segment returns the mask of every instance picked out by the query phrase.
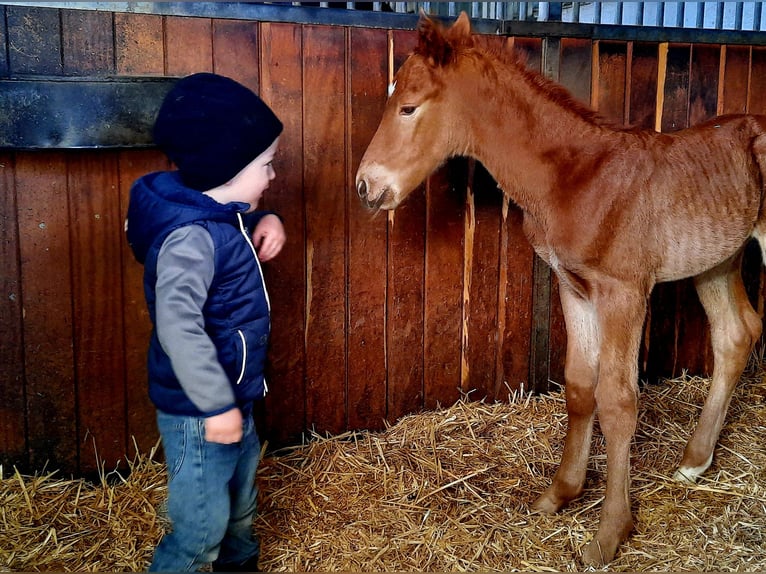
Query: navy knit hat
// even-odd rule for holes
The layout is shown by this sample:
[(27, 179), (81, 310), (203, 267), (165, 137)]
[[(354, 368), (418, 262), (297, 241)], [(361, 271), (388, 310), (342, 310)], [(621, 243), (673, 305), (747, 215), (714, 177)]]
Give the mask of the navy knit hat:
[(164, 99), (155, 122), (153, 134), (155, 142), (177, 167), (186, 186), (205, 192), (229, 181), (255, 158), (266, 150), (282, 132), (283, 125), (270, 108), (253, 92), (230, 78), (210, 73), (197, 73), (179, 80)]

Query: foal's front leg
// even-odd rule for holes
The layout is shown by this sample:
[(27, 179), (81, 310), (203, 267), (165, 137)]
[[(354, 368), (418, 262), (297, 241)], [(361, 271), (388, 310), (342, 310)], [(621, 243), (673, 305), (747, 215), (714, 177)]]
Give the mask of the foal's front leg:
[(565, 388), (568, 417), (568, 426), (562, 459), (550, 485), (533, 504), (533, 510), (553, 514), (583, 492), (595, 413), (595, 399), (594, 392), (597, 380), (599, 335), (594, 306), (591, 301), (584, 299), (571, 290), (562, 282), (560, 288), (560, 294), (567, 332), (567, 347), (565, 367)]
[(601, 512), (598, 530), (594, 539), (583, 550), (583, 562), (587, 565), (602, 566), (612, 560), (620, 543), (627, 538), (633, 526), (629, 497), (630, 479), (630, 446), (636, 429), (638, 400), (638, 356), (643, 322), (646, 314), (646, 296), (642, 293), (622, 288), (605, 288), (597, 300), (601, 341), (598, 381), (595, 396), (600, 426), (606, 441), (607, 459), (607, 481), (605, 497)]

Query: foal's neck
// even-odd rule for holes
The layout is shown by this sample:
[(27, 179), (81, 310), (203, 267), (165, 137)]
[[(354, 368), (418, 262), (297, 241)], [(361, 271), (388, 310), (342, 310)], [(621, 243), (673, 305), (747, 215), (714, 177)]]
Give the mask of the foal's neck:
[(475, 120), (467, 123), (471, 127), (467, 148), (493, 175), (502, 189), (523, 209), (534, 213), (551, 200), (561, 178), (561, 170), (577, 169), (579, 158), (591, 157), (611, 141), (612, 130), (606, 128), (595, 119), (595, 114), (573, 100), (560, 88), (551, 87), (548, 82), (522, 70), (517, 65), (498, 62), (495, 66), (497, 81), (486, 74), (478, 74), (477, 86), (480, 92), (481, 104), (471, 103), (469, 113), (476, 115)]

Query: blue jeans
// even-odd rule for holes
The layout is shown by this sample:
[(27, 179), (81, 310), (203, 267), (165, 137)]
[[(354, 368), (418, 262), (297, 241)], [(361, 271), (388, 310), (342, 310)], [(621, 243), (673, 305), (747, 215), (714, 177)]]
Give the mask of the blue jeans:
[(260, 455), (260, 444), (252, 417), (244, 417), (242, 442), (226, 445), (207, 442), (204, 438), (204, 418), (171, 415), (158, 411), (157, 419), (168, 469), (168, 512), (173, 529), (165, 535), (156, 549), (149, 572), (193, 571), (208, 563), (239, 564), (258, 555), (259, 543), (253, 529), (257, 500), (257, 488), (255, 477)]

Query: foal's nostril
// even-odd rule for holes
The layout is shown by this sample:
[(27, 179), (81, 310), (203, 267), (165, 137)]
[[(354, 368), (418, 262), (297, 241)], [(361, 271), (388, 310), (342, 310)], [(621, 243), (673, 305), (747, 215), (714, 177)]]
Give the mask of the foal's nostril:
[(358, 195), (362, 200), (366, 200), (367, 196), (367, 186), (366, 181), (362, 179), (358, 181), (357, 185), (357, 189)]

